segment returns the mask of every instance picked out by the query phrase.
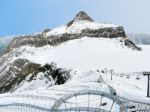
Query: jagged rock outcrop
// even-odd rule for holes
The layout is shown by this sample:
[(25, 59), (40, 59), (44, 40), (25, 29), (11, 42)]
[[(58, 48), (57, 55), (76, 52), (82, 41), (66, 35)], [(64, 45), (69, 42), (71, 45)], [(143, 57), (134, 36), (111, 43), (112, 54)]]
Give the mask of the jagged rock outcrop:
[[(0, 79), (0, 93), (11, 92), (12, 92), (18, 89), (19, 86), (20, 88), (20, 84), (21, 84), (27, 81), (28, 83), (34, 80), (36, 80), (38, 74), (41, 73), (45, 79), (46, 77), (48, 82), (52, 81), (52, 80), (56, 82), (53, 84), (57, 85), (64, 84), (70, 76), (69, 73), (71, 71), (60, 68), (57, 68), (56, 64), (55, 63), (47, 64), (42, 66), (39, 64), (34, 63), (27, 61), (29, 60), (23, 59), (17, 59), (12, 63), (8, 65), (6, 65), (5, 69), (0, 71), (1, 72)], [(42, 80), (41, 78), (40, 80)]]
[(19, 59), (17, 60), (12, 63), (8, 65), (6, 65), (6, 70), (5, 68), (3, 72), (1, 69), (0, 82), (1, 82), (0, 85), (0, 92), (6, 92), (10, 91), (17, 85), (26, 78), (26, 76), (33, 72), (40, 66), (39, 64), (35, 64), (28, 61), (28, 60), (23, 59)]
[(127, 39), (125, 39), (125, 45), (129, 47), (129, 48), (133, 48), (137, 50), (141, 51), (142, 49), (134, 44), (131, 40)]
[(86, 29), (82, 30), (82, 31), (81, 35), (84, 36), (93, 37), (97, 37), (112, 38), (121, 37), (126, 38), (126, 35), (124, 30), (123, 27), (118, 27), (116, 28), (101, 28), (93, 30), (91, 29)]
[(80, 11), (76, 16), (74, 20), (86, 20), (91, 22), (94, 21), (94, 20), (83, 11)]
[(10, 52), (12, 49), (20, 47), (25, 45), (29, 45), (37, 47), (41, 47), (46, 45), (50, 45), (54, 46), (69, 40), (76, 39), (87, 36), (88, 37), (105, 38), (114, 38), (121, 37), (127, 41), (130, 41), (130, 45), (131, 46), (128, 46), (129, 44), (125, 44), (125, 45), (131, 48), (136, 50), (140, 50), (141, 49), (132, 42), (127, 38), (124, 30), (123, 27), (119, 27), (115, 28), (110, 28), (94, 29), (96, 30), (90, 29), (84, 29), (80, 32), (82, 33), (74, 34), (65, 33), (61, 35), (56, 35), (45, 37), (41, 34), (33, 36), (32, 35), (19, 37), (13, 39), (7, 47), (6, 50), (6, 52)]
[(74, 19), (67, 24), (67, 27), (71, 26), (75, 21), (80, 20), (84, 20), (92, 22), (95, 21), (83, 11), (80, 11), (75, 17)]

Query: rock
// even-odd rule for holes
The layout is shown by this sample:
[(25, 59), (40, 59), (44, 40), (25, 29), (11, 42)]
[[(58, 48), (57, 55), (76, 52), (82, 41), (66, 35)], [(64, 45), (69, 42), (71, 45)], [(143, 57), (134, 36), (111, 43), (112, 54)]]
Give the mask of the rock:
[(75, 17), (74, 19), (67, 24), (67, 27), (71, 26), (75, 21), (80, 20), (93, 22), (94, 20), (83, 11), (80, 11)]
[[(53, 84), (58, 85), (63, 84), (69, 79), (70, 75), (69, 72), (71, 71), (60, 68), (57, 68), (56, 64), (55, 63), (47, 64), (42, 66), (39, 64), (34, 63), (27, 61), (29, 60), (23, 59), (18, 59), (13, 62), (14, 63), (8, 64), (10, 65), (4, 68), (6, 69), (0, 70), (1, 75), (0, 76), (0, 93), (11, 92), (13, 92), (17, 90), (20, 86), (24, 85), (24, 82), (28, 82), (28, 83), (34, 80), (38, 80), (37, 75), (40, 73), (44, 74), (43, 75), (43, 77), (47, 78), (47, 83), (49, 80), (49, 82), (53, 80), (55, 83)], [(48, 77), (52, 77), (54, 79), (52, 79)], [(40, 78), (41, 81), (44, 78)]]

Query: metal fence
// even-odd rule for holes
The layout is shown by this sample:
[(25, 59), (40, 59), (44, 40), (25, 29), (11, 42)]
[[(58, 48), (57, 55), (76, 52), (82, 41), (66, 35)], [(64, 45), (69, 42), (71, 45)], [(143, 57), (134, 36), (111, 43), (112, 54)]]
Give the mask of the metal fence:
[[(99, 91), (93, 90), (82, 90), (84, 91), (73, 92), (69, 94), (65, 95), (59, 99), (47, 97), (48, 96), (43, 96), (25, 95), (11, 95), (7, 97), (13, 97), (28, 98), (42, 100), (47, 100), (47, 104), (48, 103), (53, 100), (55, 102), (53, 106), (45, 107), (41, 105), (40, 106), (35, 104), (19, 103), (18, 103), (0, 104), (0, 112), (9, 112), (11, 109), (11, 112), (66, 112), (70, 111), (77, 112), (83, 111), (94, 112), (114, 112), (112, 109), (115, 103), (119, 106), (118, 110), (121, 112), (150, 112), (150, 103), (148, 102), (140, 101), (136, 101), (135, 99), (128, 97), (123, 97), (116, 94), (117, 95), (115, 95), (111, 93), (107, 93)], [(98, 107), (94, 107), (90, 106), (90, 102), (89, 98), (91, 94), (92, 95), (101, 96), (101, 98), (105, 97), (112, 100), (113, 102), (107, 111), (101, 108), (102, 99), (98, 99), (99, 101), (99, 105)], [(81, 107), (78, 105), (71, 107), (60, 108), (62, 104), (65, 105), (72, 103), (67, 100), (73, 97), (81, 96), (85, 96), (83, 95), (87, 95), (87, 103), (88, 103), (87, 107)], [(78, 100), (76, 98), (74, 102), (78, 104)]]

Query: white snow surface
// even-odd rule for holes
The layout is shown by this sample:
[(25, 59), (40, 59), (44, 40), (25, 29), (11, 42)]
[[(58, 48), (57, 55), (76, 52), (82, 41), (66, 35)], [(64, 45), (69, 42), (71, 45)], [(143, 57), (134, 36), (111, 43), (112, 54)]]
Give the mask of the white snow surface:
[[(86, 90), (97, 90), (109, 93), (109, 90), (107, 86), (103, 83), (97, 83), (97, 81), (99, 78), (100, 74), (97, 72), (92, 71), (86, 72), (76, 71), (72, 71), (72, 78), (66, 83), (62, 85), (57, 85), (47, 88), (40, 88), (36, 90), (28, 91), (16, 92), (12, 94), (4, 94), (0, 95), (1, 100), (0, 101), (0, 105), (2, 104), (21, 103), (34, 105), (46, 108), (51, 108), (55, 102), (56, 100), (54, 99), (58, 99), (68, 94), (73, 94), (74, 92)], [(10, 112), (8, 111), (17, 112), (20, 110), (22, 111), (20, 112), (28, 111), (28, 108), (24, 107), (22, 108), (16, 107), (18, 108), (8, 107), (10, 108), (5, 107), (1, 107), (0, 110), (1, 111)], [(90, 96), (90, 101), (91, 101), (90, 105), (97, 108), (100, 105), (98, 105), (100, 97), (101, 96)], [(77, 97), (78, 102), (80, 106), (86, 107), (88, 99), (88, 95), (84, 95), (86, 96)], [(113, 101), (107, 98), (105, 98), (104, 97), (103, 102), (107, 102), (107, 105), (103, 107), (101, 107), (108, 110)], [(68, 101), (70, 102), (71, 100), (72, 104), (72, 105), (71, 105), (67, 104), (68, 107), (74, 106), (73, 105), (75, 102), (74, 98), (73, 98)], [(112, 109), (116, 110), (117, 106), (117, 105)], [(37, 110), (33, 110), (33, 111), (37, 112), (35, 111)], [(29, 110), (31, 110), (30, 107)], [(37, 111), (38, 112), (38, 109)]]
[(113, 69), (120, 72), (135, 72), (148, 71), (149, 69), (150, 63), (148, 63), (148, 62), (150, 55), (150, 46), (141, 46), (143, 50), (142, 51), (138, 51), (132, 50), (128, 48), (121, 43), (119, 38), (112, 39), (100, 38), (90, 38), (84, 37), (80, 39), (71, 40), (60, 45), (55, 47), (50, 46), (46, 46), (38, 48), (33, 47), (29, 46), (26, 46), (19, 48), (19, 51), (22, 52), (21, 55), (15, 58), (24, 58), (36, 63), (44, 64), (48, 63), (55, 62), (57, 63), (59, 67), (63, 67), (71, 69), (90, 70), (101, 69), (106, 68)]
[[(39, 106), (45, 108), (51, 108), (56, 101), (58, 99), (68, 94), (73, 94), (74, 92), (86, 90), (94, 90), (101, 91), (109, 93), (110, 89), (109, 91), (108, 84), (112, 87), (117, 91), (117, 95), (130, 99), (134, 99), (136, 101), (145, 102), (145, 103), (150, 101), (149, 99), (145, 97), (146, 91), (146, 77), (142, 76), (142, 74), (134, 73), (123, 74), (115, 72), (114, 73), (112, 82), (110, 79), (110, 71), (108, 70), (107, 74), (103, 73), (100, 72), (102, 71), (94, 71), (82, 72), (79, 70), (73, 70), (71, 74), (72, 78), (66, 83), (62, 85), (57, 85), (47, 88), (39, 88), (35, 90), (29, 91), (16, 92), (12, 94), (4, 94), (0, 95), (0, 105), (15, 103), (21, 103), (34, 105)], [(87, 95), (79, 97), (79, 95), (76, 100), (75, 99), (74, 97), (68, 100), (68, 101), (73, 103), (71, 105), (66, 103), (67, 107), (72, 107), (76, 105), (76, 101), (77, 99), (78, 104), (81, 106), (85, 107), (89, 104), (87, 104), (88, 100), (88, 95)], [(22, 112), (31, 111), (38, 112), (38, 109), (37, 111), (31, 108), (23, 107), (18, 108), (20, 107), (15, 108), (11, 107), (2, 107), (1, 106), (0, 111), (10, 112)], [(90, 99), (90, 105), (91, 107), (95, 107), (97, 108), (100, 101), (100, 96), (92, 96), (91, 94)], [(103, 98), (103, 102), (107, 102), (107, 105), (101, 108), (108, 110), (109, 110), (110, 107), (113, 101), (107, 98)], [(116, 104), (113, 108), (114, 112), (119, 112), (115, 110), (119, 108), (117, 106)], [(101, 75), (102, 77), (105, 82), (105, 83), (101, 81), (97, 82), (100, 78)], [(137, 77), (141, 78), (138, 80), (135, 78)], [(63, 106), (60, 108), (65, 108), (64, 105), (60, 105)], [(131, 78), (127, 78), (128, 75)]]
[(84, 20), (75, 20), (71, 26), (67, 27), (67, 25), (63, 25), (55, 28), (46, 34), (46, 36), (54, 35), (58, 35), (66, 33), (72, 33), (74, 34), (79, 33), (84, 29), (88, 29), (86, 28), (91, 29), (96, 29), (103, 28), (107, 28), (114, 27), (112, 28), (118, 27), (117, 25), (110, 23), (102, 23), (92, 22)]

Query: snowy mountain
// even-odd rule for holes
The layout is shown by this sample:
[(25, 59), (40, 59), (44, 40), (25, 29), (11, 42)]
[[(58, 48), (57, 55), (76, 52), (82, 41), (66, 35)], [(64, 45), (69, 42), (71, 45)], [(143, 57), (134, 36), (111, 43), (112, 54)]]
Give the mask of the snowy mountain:
[[(5, 94), (0, 94), (0, 111), (11, 111), (15, 112), (24, 111), (35, 109), (44, 111), (49, 111), (58, 100), (65, 95), (71, 94), (80, 91), (86, 91), (90, 90), (95, 91), (100, 91), (110, 95), (123, 103), (122, 105), (131, 106), (135, 105), (135, 109), (146, 109), (150, 107), (148, 105), (149, 99), (145, 97), (146, 89), (146, 78), (142, 74), (143, 71), (148, 71), (149, 69), (150, 63), (147, 63), (150, 56), (149, 50), (150, 50), (149, 46), (138, 46), (128, 39), (122, 26), (108, 23), (97, 23), (89, 16), (85, 12), (81, 11), (76, 16), (74, 19), (65, 25), (49, 30), (48, 28), (42, 32), (14, 38), (7, 47), (7, 49), (4, 54), (0, 57), (0, 92)], [(104, 101), (103, 109), (107, 109), (111, 105), (108, 99)], [(91, 103), (97, 106), (98, 103), (93, 102), (99, 98), (91, 97)], [(112, 112), (119, 112), (116, 106), (112, 106)], [(21, 105), (26, 109), (18, 108), (17, 109), (10, 106), (15, 106)], [(70, 104), (75, 104), (75, 102), (67, 101), (67, 106)], [(79, 100), (84, 105), (85, 97)], [(111, 80), (111, 75), (114, 78)], [(135, 101), (131, 98), (137, 99)]]
[[(125, 32), (122, 27), (113, 24), (107, 23), (98, 23), (89, 17), (85, 12), (81, 11), (76, 16), (73, 20), (66, 25), (62, 27), (58, 27), (50, 30), (45, 30), (41, 32), (30, 35), (23, 36), (14, 38), (7, 47), (6, 55), (1, 56), (0, 63), (1, 66), (0, 71), (1, 75), (0, 76), (1, 82), (0, 87), (2, 92), (7, 91), (14, 91), (18, 86), (23, 85), (24, 80), (29, 76), (33, 77), (34, 74), (38, 74), (37, 72), (40, 68), (47, 64), (51, 64), (53, 61), (57, 64), (59, 68), (76, 69), (87, 70), (109, 68), (113, 68), (117, 70), (124, 71), (136, 71), (137, 67), (136, 64), (142, 62), (138, 59), (142, 56), (141, 55), (136, 58), (135, 57), (138, 53), (140, 54), (139, 50), (141, 50), (141, 48), (137, 46), (127, 38)], [(132, 62), (127, 62), (125, 59), (129, 59), (126, 57), (130, 57), (132, 60)], [(139, 71), (143, 70), (148, 67), (146, 65), (143, 69), (138, 69)], [(147, 55), (142, 54), (143, 57), (147, 58)], [(129, 63), (132, 66), (125, 66)], [(146, 63), (144, 59), (142, 63)], [(132, 52), (129, 55), (128, 52)], [(126, 62), (127, 64), (121, 64)], [(4, 77), (10, 77), (7, 79)]]
[(101, 38), (99, 37), (106, 38), (116, 38), (120, 37), (122, 38), (121, 41), (122, 42), (127, 46), (133, 49), (140, 50), (142, 50), (138, 47), (132, 42), (127, 38), (124, 30), (123, 27), (108, 23), (98, 23), (96, 22), (88, 16), (85, 12), (81, 11), (82, 12), (79, 12), (73, 20), (66, 25), (61, 26), (50, 30), (45, 30), (42, 32), (31, 35), (28, 35), (15, 38), (12, 41), (8, 46), (6, 52), (8, 52), (12, 50), (14, 48), (20, 47), (26, 45), (41, 47), (47, 45), (52, 45), (52, 46), (68, 41), (68, 40), (77, 39), (84, 37), (91, 37)]
[[(59, 27), (56, 28), (47, 33), (47, 36), (54, 35), (58, 35), (66, 33), (73, 34), (78, 34), (82, 32), (82, 30), (86, 29), (90, 29), (95, 30), (107, 28), (115, 28), (113, 29), (118, 28), (119, 30), (119, 28), (123, 30), (122, 28), (114, 24), (108, 23), (100, 23), (94, 22), (94, 20), (88, 16), (85, 12), (82, 11), (78, 13), (75, 18), (66, 25)], [(122, 34), (124, 33), (122, 30)]]
[[(124, 71), (126, 67), (127, 70), (131, 69), (131, 71), (136, 70), (135, 63), (139, 63), (135, 57), (133, 61), (132, 67), (127, 67), (120, 64), (127, 62), (123, 60), (118, 58), (117, 55), (123, 58), (126, 58), (126, 51), (135, 52), (130, 56), (134, 56), (141, 48), (137, 46), (127, 38), (123, 27), (116, 25), (108, 23), (99, 23), (95, 22), (92, 18), (88, 16), (85, 12), (81, 11), (76, 16), (73, 20), (66, 25), (49, 30), (49, 29), (31, 35), (27, 35), (19, 37), (14, 38), (7, 47), (6, 52), (1, 58), (0, 63), (1, 66), (0, 71), (1, 75), (0, 76), (2, 83), (0, 86), (2, 92), (6, 91), (13, 91), (17, 89), (16, 85), (20, 86), (19, 84), (26, 78), (31, 75), (35, 74), (41, 66), (42, 67), (48, 63), (55, 62), (60, 68), (75, 69), (79, 69), (79, 68), (88, 70), (91, 69), (96, 69), (100, 68), (102, 69), (106, 67), (113, 68)], [(118, 54), (119, 52), (123, 52), (122, 55)], [(115, 54), (110, 54), (113, 50)], [(109, 63), (105, 62), (109, 59)], [(9, 76), (9, 78), (4, 79)], [(19, 61), (19, 66), (18, 64)]]

